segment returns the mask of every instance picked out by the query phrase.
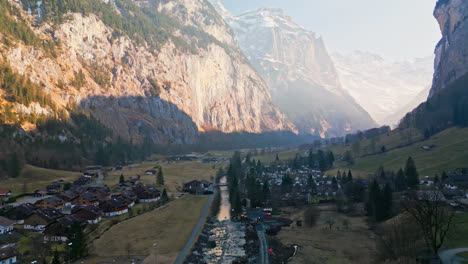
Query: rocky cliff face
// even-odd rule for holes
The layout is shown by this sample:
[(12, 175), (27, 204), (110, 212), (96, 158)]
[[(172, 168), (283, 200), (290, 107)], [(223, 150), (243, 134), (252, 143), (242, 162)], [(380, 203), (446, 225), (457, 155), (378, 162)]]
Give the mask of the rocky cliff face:
[(240, 46), (250, 61), (266, 82), (270, 88), (273, 100), (280, 108), (294, 123), (301, 133), (309, 133), (323, 136), (340, 136), (355, 130), (369, 128), (375, 124), (367, 112), (355, 102), (353, 98), (342, 88), (334, 65), (328, 53), (322, 38), (294, 23), (281, 9), (263, 8), (234, 17), (224, 8), (220, 1), (211, 0), (212, 4), (231, 26), (235, 33)]
[(397, 125), (406, 113), (410, 111), (426, 100), (428, 95), (433, 74), (433, 56), (400, 61), (393, 61), (387, 60), (376, 54), (361, 51), (357, 51), (350, 54), (332, 54), (333, 60), (338, 71), (343, 88), (348, 91), (355, 100), (381, 125)]
[(439, 23), (442, 34), (442, 38), (435, 49), (436, 60), (435, 58), (435, 70), (432, 88), (430, 93), (430, 97), (442, 90), (464, 75), (468, 72), (468, 47), (467, 43), (468, 37), (468, 2), (464, 0), (439, 0), (433, 14)]
[[(209, 4), (203, 0), (142, 1), (134, 0), (135, 7), (147, 12), (157, 12), (171, 18), (171, 23), (178, 26), (170, 30), (168, 40), (162, 42), (157, 51), (147, 41), (137, 41), (104, 22), (99, 14), (91, 13), (84, 14), (70, 13), (63, 23), (40, 22), (34, 27), (35, 33), (42, 38), (59, 40), (61, 44), (56, 59), (45, 55), (41, 50), (19, 43), (13, 46), (1, 45), (1, 56), (7, 59), (14, 69), (29, 76), (35, 82), (43, 84), (48, 92), (61, 107), (76, 105), (94, 115), (103, 123), (125, 138), (139, 140), (147, 136), (158, 142), (170, 142), (191, 143), (199, 131), (211, 129), (226, 132), (240, 131), (257, 132), (280, 130), (294, 130), (294, 128), (273, 104), (267, 87), (255, 70), (248, 64), (237, 46), (230, 28)], [(30, 23), (41, 19), (41, 5), (30, 11), (31, 7), (23, 6), (18, 2), (10, 0), (14, 5), (19, 6)], [(126, 10), (116, 0), (103, 1), (119, 16), (133, 15), (134, 11)], [(76, 76), (81, 73), (85, 76), (85, 84), (80, 88), (75, 84)]]

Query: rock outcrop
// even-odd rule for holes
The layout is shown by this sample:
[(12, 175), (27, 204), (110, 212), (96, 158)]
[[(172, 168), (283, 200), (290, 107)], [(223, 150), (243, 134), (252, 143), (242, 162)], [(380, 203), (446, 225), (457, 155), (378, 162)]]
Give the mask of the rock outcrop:
[(270, 88), (273, 100), (298, 128), (299, 132), (306, 134), (314, 134), (322, 136), (340, 136), (353, 131), (369, 128), (375, 125), (371, 117), (342, 87), (332, 60), (329, 55), (322, 38), (298, 25), (280, 9), (270, 8), (264, 8), (242, 14), (238, 16), (233, 16), (225, 9), (220, 1), (212, 0), (211, 2), (228, 23), (233, 28), (240, 46), (250, 61), (266, 82)]
[[(158, 142), (171, 142), (190, 143), (194, 141), (199, 131), (214, 130), (225, 132), (244, 131), (257, 133), (265, 131), (288, 130), (294, 131), (294, 127), (273, 104), (266, 84), (248, 63), (238, 47), (230, 28), (209, 4), (201, 0), (142, 1), (134, 0), (135, 6), (146, 11), (157, 12), (171, 18), (177, 28), (170, 30), (168, 39), (162, 42), (158, 50), (145, 41), (137, 41), (127, 34), (123, 34), (104, 22), (99, 13), (70, 13), (65, 21), (59, 24), (39, 22), (34, 28), (36, 34), (42, 38), (60, 40), (56, 59), (44, 55), (44, 51), (19, 43), (13, 46), (0, 45), (1, 56), (7, 59), (14, 69), (29, 76), (35, 83), (42, 83), (59, 106), (63, 107), (76, 105), (89, 112), (124, 138), (140, 141), (147, 136)], [(113, 1), (108, 0), (106, 5), (119, 15), (132, 15), (132, 11), (124, 10)], [(73, 82), (81, 72), (85, 78), (85, 84), (80, 88)], [(12, 0), (8, 0), (23, 9), (23, 16), (28, 17), (28, 8)], [(33, 10), (34, 17), (27, 18), (30, 24), (39, 19), (36, 14), (41, 13)]]
[(431, 97), (463, 76), (468, 72), (468, 47), (467, 43), (468, 37), (468, 2), (464, 0), (439, 0), (434, 11), (434, 15), (438, 22), (442, 33), (442, 37), (435, 50), (436, 59), (435, 60), (435, 70), (432, 88), (429, 97)]

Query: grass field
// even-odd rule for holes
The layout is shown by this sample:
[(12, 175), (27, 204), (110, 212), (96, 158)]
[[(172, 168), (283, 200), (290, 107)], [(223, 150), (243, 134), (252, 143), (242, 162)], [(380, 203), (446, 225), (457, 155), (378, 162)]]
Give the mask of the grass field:
[[(385, 146), (388, 150), (408, 145), (409, 142), (419, 141), (423, 139), (423, 135), (417, 129), (411, 128), (413, 129), (397, 130), (393, 130), (388, 133), (383, 134), (373, 139), (366, 140), (360, 141), (360, 150), (358, 154), (354, 156), (360, 156), (369, 154), (374, 153), (380, 151), (381, 147)], [(352, 151), (352, 144), (346, 145), (336, 145), (329, 148), (336, 154), (342, 154), (348, 150)], [(375, 142), (374, 149), (372, 148), (373, 142)]]
[[(150, 212), (121, 223), (114, 226), (93, 243), (91, 248), (90, 257), (80, 261), (80, 263), (93, 264), (103, 261), (111, 261), (127, 254), (132, 255), (151, 255), (146, 259), (147, 263), (154, 263), (156, 253), (158, 263), (173, 263), (178, 254), (182, 249), (196, 224), (200, 216), (204, 206), (208, 198), (207, 196), (196, 196), (186, 195), (170, 203), (166, 208)], [(153, 247), (154, 242), (158, 244), (156, 248)]]
[[(321, 213), (316, 226), (311, 228), (305, 226), (292, 228), (288, 227), (282, 229), (279, 233), (277, 237), (284, 245), (299, 245), (297, 255), (288, 263), (297, 264), (307, 263), (312, 264), (318, 264), (363, 263), (374, 263), (375, 259), (375, 238), (373, 233), (369, 229), (364, 217), (349, 217), (345, 215), (337, 213), (333, 205), (332, 206), (320, 207)], [(295, 221), (303, 219), (303, 210), (292, 209), (291, 216), (285, 216)], [(334, 227), (330, 230), (326, 222), (329, 219), (333, 219), (335, 223)], [(350, 222), (349, 229), (345, 229), (342, 223), (345, 218)]]
[(446, 242), (443, 247), (446, 248), (455, 248), (468, 247), (468, 213), (466, 212), (458, 212), (455, 219), (456, 226), (449, 234)]
[(12, 178), (6, 179), (0, 178), (0, 183), (1, 189), (7, 189), (12, 191), (12, 195), (16, 195), (24, 193), (29, 193), (33, 192), (38, 189), (44, 189), (54, 181), (62, 179), (66, 182), (71, 182), (77, 179), (82, 174), (78, 172), (61, 171), (46, 169), (27, 165), (24, 169), (22, 175), (17, 178)]
[[(371, 173), (375, 173), (381, 164), (388, 170), (397, 170), (401, 167), (405, 167), (405, 163), (409, 156), (412, 156), (420, 173), (421, 176), (432, 176), (445, 170), (452, 171), (457, 168), (468, 166), (468, 128), (450, 128), (438, 134), (425, 141), (413, 144), (407, 147), (399, 148), (380, 154), (356, 159), (354, 166), (348, 166), (342, 162), (337, 165), (349, 168), (353, 170)], [(430, 151), (421, 150), (421, 146), (434, 146)]]
[(134, 167), (126, 167), (121, 171), (114, 171), (109, 173), (104, 179), (103, 183), (112, 186), (118, 184), (121, 173), (128, 180), (131, 176), (140, 175), (143, 183), (155, 185), (156, 183), (156, 175), (145, 175), (145, 171), (151, 169), (155, 166), (158, 165), (162, 166), (165, 180), (165, 185), (169, 191), (174, 192), (183, 187), (184, 183), (197, 179), (210, 181), (211, 177), (215, 177), (218, 169), (227, 164), (206, 164), (198, 162), (185, 162), (168, 164), (159, 162), (152, 162), (148, 163), (144, 163)]

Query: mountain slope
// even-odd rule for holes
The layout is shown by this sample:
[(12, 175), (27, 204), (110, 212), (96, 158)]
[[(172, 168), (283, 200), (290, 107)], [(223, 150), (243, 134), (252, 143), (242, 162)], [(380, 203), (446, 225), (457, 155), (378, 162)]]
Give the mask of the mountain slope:
[(440, 26), (442, 37), (435, 50), (436, 59), (435, 60), (435, 70), (430, 98), (463, 76), (468, 72), (468, 47), (467, 43), (468, 35), (468, 2), (463, 0), (439, 0), (434, 11), (434, 15)]
[(294, 123), (301, 133), (310, 133), (325, 136), (339, 136), (355, 130), (368, 128), (375, 125), (368, 113), (358, 105), (346, 91), (342, 89), (336, 70), (326, 48), (322, 38), (296, 24), (279, 9), (265, 8), (245, 13), (235, 17), (230, 15), (219, 1), (211, 0), (212, 4), (231, 26), (235, 33), (240, 46), (247, 56), (249, 60), (266, 82), (270, 88), (273, 100), (288, 116)]
[[(396, 125), (405, 114), (413, 109), (427, 98), (428, 91), (433, 73), (433, 57), (394, 62), (386, 60), (379, 56), (368, 52), (357, 51), (350, 54), (344, 55), (336, 53), (332, 55), (333, 59), (338, 71), (344, 89), (348, 91), (359, 104), (364, 107), (379, 124), (384, 125)], [(426, 94), (421, 97), (421, 93)]]
[[(0, 56), (12, 66), (13, 70), (26, 74), (35, 83), (40, 84), (60, 110), (76, 108), (94, 116), (121, 137), (136, 142), (142, 142), (144, 138), (160, 143), (170, 142), (191, 143), (197, 138), (198, 131), (217, 130), (227, 133), (237, 131), (256, 132), (283, 130), (295, 130), (272, 103), (268, 88), (257, 73), (246, 61), (235, 41), (230, 28), (206, 1), (188, 0), (157, 1), (129, 0), (87, 0), (73, 1), (69, 0), (27, 1), (18, 2), (10, 0), (3, 3), (8, 12), (1, 18), (11, 24), (13, 16), (25, 30), (34, 31), (31, 37), (55, 43), (50, 56), (44, 47), (19, 39), (5, 29), (1, 30), (3, 42), (0, 47)], [(20, 112), (29, 105), (15, 104), (16, 112)]]

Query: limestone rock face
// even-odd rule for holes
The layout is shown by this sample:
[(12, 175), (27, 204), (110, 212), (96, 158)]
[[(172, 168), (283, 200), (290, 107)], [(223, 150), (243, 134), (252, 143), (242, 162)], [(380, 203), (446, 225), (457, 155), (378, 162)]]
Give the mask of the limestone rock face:
[[(196, 139), (198, 132), (211, 129), (225, 132), (244, 131), (257, 133), (266, 131), (287, 130), (295, 131), (294, 127), (273, 104), (267, 86), (241, 53), (230, 28), (207, 1), (201, 0), (181, 0), (157, 1), (157, 6), (151, 1), (133, 0), (138, 7), (150, 8), (177, 20), (185, 30), (174, 30), (171, 34), (184, 40), (191, 51), (180, 48), (172, 39), (166, 40), (156, 52), (146, 43), (138, 43), (124, 34), (116, 34), (115, 30), (103, 22), (97, 14), (90, 13), (85, 15), (74, 13), (69, 15), (69, 19), (58, 25), (43, 23), (35, 29), (36, 34), (44, 38), (55, 38), (61, 41), (60, 51), (57, 58), (45, 57), (42, 51), (20, 44), (10, 48), (3, 46), (0, 54), (8, 60), (14, 69), (29, 76), (34, 82), (43, 83), (58, 105), (63, 107), (74, 104), (90, 112), (106, 125), (125, 138), (139, 140), (147, 136), (158, 142), (170, 142), (191, 143)], [(81, 71), (87, 82), (81, 87), (77, 88), (73, 81)], [(108, 4), (111, 9), (112, 0), (106, 0)], [(125, 13), (115, 6), (117, 13)], [(65, 86), (57, 87), (61, 81)]]
[(438, 22), (442, 33), (442, 37), (435, 50), (435, 70), (432, 88), (429, 97), (431, 97), (438, 92), (443, 89), (468, 72), (468, 47), (467, 43), (468, 37), (468, 2), (464, 0), (439, 0), (435, 10), (434, 15)]
[(223, 6), (221, 2), (216, 0), (211, 0), (211, 2), (232, 28), (235, 33), (240, 46), (252, 64), (264, 79), (270, 89), (274, 103), (291, 119), (301, 133), (314, 134), (322, 136), (341, 136), (356, 130), (369, 128), (375, 125), (371, 117), (342, 87), (333, 62), (327, 50), (323, 39), (293, 22), (291, 18), (285, 15), (281, 9), (271, 8), (263, 8), (236, 16), (232, 16)]

